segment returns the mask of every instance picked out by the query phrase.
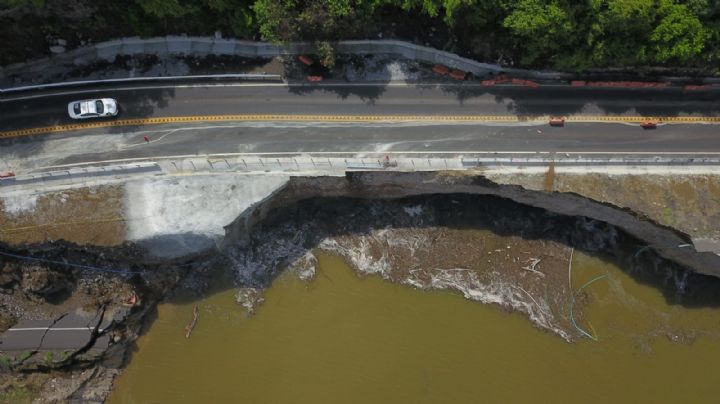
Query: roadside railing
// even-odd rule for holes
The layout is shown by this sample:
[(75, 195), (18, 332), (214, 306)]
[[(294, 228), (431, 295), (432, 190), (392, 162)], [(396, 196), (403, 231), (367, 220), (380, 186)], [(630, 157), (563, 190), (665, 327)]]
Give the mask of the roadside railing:
[(0, 89), (0, 94), (7, 94), (19, 92), (59, 88), (95, 85), (134, 83), (148, 82), (191, 81), (216, 80), (241, 80), (264, 81), (282, 81), (282, 76), (274, 74), (218, 74), (214, 75), (199, 75), (177, 76), (139, 77), (110, 79), (73, 81), (25, 86)]
[(160, 175), (231, 172), (261, 174), (308, 175), (342, 175), (346, 172), (359, 171), (400, 171), (404, 172), (421, 171), (472, 170), (480, 172), (498, 170), (513, 170), (519, 172), (546, 172), (551, 164), (557, 169), (578, 173), (604, 172), (645, 173), (651, 172), (670, 174), (709, 173), (720, 174), (720, 155), (670, 156), (651, 156), (623, 155), (594, 156), (538, 154), (516, 155), (494, 154), (490, 153), (473, 156), (463, 155), (442, 156), (371, 154), (362, 156), (336, 153), (314, 155), (300, 154), (271, 154), (257, 155), (237, 153), (227, 154), (173, 156), (85, 163), (50, 167), (25, 173), (17, 172), (16, 176), (0, 180), (1, 186), (65, 180), (73, 183), (100, 177), (122, 180), (129, 176), (153, 174)]

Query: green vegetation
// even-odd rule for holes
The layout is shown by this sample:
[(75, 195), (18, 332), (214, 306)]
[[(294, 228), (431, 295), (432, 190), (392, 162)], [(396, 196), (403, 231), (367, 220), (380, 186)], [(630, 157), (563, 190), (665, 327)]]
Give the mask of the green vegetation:
[(15, 359), (17, 363), (22, 363), (33, 355), (33, 352), (29, 351), (22, 351)]
[(0, 369), (4, 368), (2, 367), (8, 368), (12, 366), (12, 360), (8, 357), (3, 355), (1, 356), (0, 357)]
[(0, 402), (7, 403), (14, 403), (18, 404), (23, 403), (31, 403), (33, 396), (31, 392), (27, 387), (23, 386), (13, 386), (4, 391), (0, 391)]
[(597, 67), (657, 66), (713, 68), (720, 60), (720, 1), (712, 0), (347, 0), (131, 0), (120, 2), (77, 0), (69, 8), (63, 0), (0, 0), (0, 38), (8, 49), (0, 58), (0, 63), (22, 60), (47, 51), (46, 35), (66, 39), (72, 47), (84, 39), (99, 41), (126, 35), (153, 36), (170, 34), (211, 35), (219, 30), (224, 36), (282, 42), (305, 40), (317, 43), (321, 58), (331, 65), (334, 58), (330, 43), (344, 39), (390, 37), (416, 41), (489, 62), (500, 61), (522, 67), (540, 67), (575, 70)]

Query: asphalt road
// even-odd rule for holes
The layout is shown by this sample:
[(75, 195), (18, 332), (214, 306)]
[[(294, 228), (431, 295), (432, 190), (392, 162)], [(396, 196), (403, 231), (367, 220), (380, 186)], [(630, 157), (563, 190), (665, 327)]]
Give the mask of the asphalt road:
[(0, 338), (0, 351), (6, 352), (21, 351), (79, 349), (87, 345), (90, 341), (93, 333), (99, 325), (101, 319), (99, 315), (88, 317), (80, 316), (73, 313), (64, 316), (57, 320), (24, 320), (5, 332)]
[[(214, 123), (153, 125), (140, 127), (113, 127), (42, 135), (0, 141), (0, 152), (10, 167), (35, 166), (126, 158), (205, 153), (356, 152), (513, 151), (604, 152), (720, 152), (720, 125), (672, 124), (645, 131), (635, 125), (608, 123), (568, 123), (564, 128), (553, 128), (545, 124), (510, 123), (506, 124), (351, 123), (225, 122)], [(620, 89), (549, 87), (534, 90), (522, 87), (484, 87), (468, 85), (359, 85), (291, 86), (267, 83), (240, 83), (223, 85), (143, 86), (129, 86), (7, 95), (0, 101), (0, 131), (70, 123), (65, 106), (72, 100), (97, 97), (114, 97), (120, 102), (122, 119), (152, 117), (240, 114), (385, 115), (572, 115), (609, 115), (681, 116), (687, 115), (720, 116), (720, 90), (685, 92), (680, 89)], [(142, 136), (148, 136), (152, 141), (146, 145)]]
[(535, 90), (523, 87), (485, 87), (468, 84), (458, 85), (315, 85), (311, 86), (264, 83), (243, 83), (210, 86), (198, 85), (173, 87), (157, 86), (127, 86), (110, 89), (92, 88), (49, 92), (40, 94), (28, 93), (6, 96), (0, 102), (0, 130), (8, 130), (71, 123), (66, 110), (68, 102), (86, 98), (109, 97), (118, 99), (121, 109), (120, 119), (153, 117), (240, 114), (388, 115), (567, 115), (580, 113), (588, 115), (638, 115), (653, 116), (702, 115), (720, 115), (720, 90), (688, 92), (678, 88), (662, 89), (639, 89), (548, 87)]

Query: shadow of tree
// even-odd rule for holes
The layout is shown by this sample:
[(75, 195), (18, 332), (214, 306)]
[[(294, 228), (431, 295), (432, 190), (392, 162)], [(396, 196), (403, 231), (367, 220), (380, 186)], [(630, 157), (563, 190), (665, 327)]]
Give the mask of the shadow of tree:
[[(490, 95), (494, 96), (498, 104), (506, 104), (506, 112), (519, 115), (552, 115), (565, 116), (584, 112), (612, 115), (635, 114), (646, 116), (677, 116), (685, 114), (693, 114), (709, 116), (716, 116), (720, 114), (720, 93), (708, 91), (690, 92), (678, 88), (666, 89), (641, 89), (550, 87), (541, 87), (537, 90), (524, 87), (483, 87), (453, 84), (437, 85), (443, 92), (454, 95), (455, 99), (462, 104), (474, 98)], [(424, 86), (429, 89), (434, 86)]]
[[(294, 59), (284, 61), (284, 75), (290, 84), (289, 90), (291, 94), (302, 95), (316, 92), (335, 93), (340, 99), (345, 100), (353, 96), (357, 97), (369, 105), (373, 105), (385, 91), (385, 86), (391, 81), (392, 73), (388, 71), (388, 65), (382, 65), (378, 66), (372, 65), (372, 56), (337, 55), (337, 64), (333, 68), (328, 68), (317, 62), (320, 58), (316, 55), (308, 55), (312, 61), (316, 61), (312, 65), (307, 66)], [(313, 83), (308, 80), (311, 76), (322, 77), (322, 82)], [(347, 84), (343, 86), (335, 86), (322, 85), (329, 81), (335, 84)]]

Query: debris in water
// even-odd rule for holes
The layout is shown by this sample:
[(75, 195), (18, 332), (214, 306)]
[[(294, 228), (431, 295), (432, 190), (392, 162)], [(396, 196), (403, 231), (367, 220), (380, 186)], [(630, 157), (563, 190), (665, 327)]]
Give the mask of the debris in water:
[(195, 327), (199, 316), (198, 305), (195, 305), (193, 311), (193, 317), (190, 323), (186, 326), (185, 331), (186, 329), (186, 338), (189, 338), (194, 328)]
[(529, 264), (520, 268), (535, 273), (543, 277), (546, 275), (544, 273), (534, 268), (541, 262), (541, 258), (534, 258), (532, 257), (525, 261), (525, 262)]

